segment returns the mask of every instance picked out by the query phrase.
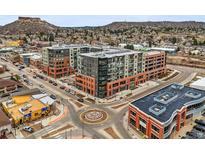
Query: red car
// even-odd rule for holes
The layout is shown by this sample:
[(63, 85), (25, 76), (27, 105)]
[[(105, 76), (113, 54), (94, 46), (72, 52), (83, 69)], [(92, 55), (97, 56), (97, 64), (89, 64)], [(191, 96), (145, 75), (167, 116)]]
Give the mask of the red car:
[(65, 86), (60, 86), (60, 89), (64, 90), (65, 88)]

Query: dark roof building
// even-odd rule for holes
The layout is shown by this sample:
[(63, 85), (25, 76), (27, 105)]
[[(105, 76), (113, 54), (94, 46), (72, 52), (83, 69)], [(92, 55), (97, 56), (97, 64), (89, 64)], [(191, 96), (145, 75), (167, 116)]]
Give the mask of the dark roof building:
[[(130, 113), (134, 115), (138, 115), (142, 114), (141, 119), (144, 119), (146, 121), (144, 127), (146, 127), (145, 130), (148, 129), (144, 134), (148, 136), (150, 138), (154, 138), (154, 136), (158, 138), (165, 138), (169, 136), (172, 131), (173, 130), (169, 130), (174, 128), (174, 129), (178, 130), (182, 127), (181, 126), (185, 124), (185, 120), (197, 114), (201, 114), (204, 111), (205, 107), (205, 91), (193, 88), (178, 84), (172, 84), (170, 85), (165, 87), (157, 91), (146, 96), (135, 101), (130, 104)], [(147, 127), (147, 123), (151, 124), (152, 122), (157, 124), (159, 127), (159, 131), (162, 127), (163, 131), (162, 129), (163, 134), (153, 134), (152, 136), (152, 129), (148, 128)], [(135, 123), (141, 123), (140, 120), (136, 122), (136, 116), (135, 119)], [(164, 128), (167, 127), (165, 132)], [(131, 117), (129, 114), (129, 118)]]
[(0, 133), (2, 130), (9, 129), (11, 128), (11, 121), (10, 120), (4, 112), (0, 109)]
[(16, 81), (7, 79), (0, 79), (0, 89), (7, 87), (18, 85), (18, 83)]

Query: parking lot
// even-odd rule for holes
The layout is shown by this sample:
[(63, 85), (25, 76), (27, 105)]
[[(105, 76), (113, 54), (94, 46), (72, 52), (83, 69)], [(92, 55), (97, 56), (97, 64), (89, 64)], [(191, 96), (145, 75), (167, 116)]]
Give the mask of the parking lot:
[(205, 139), (205, 119), (204, 116), (201, 120), (197, 119), (194, 120), (193, 126), (191, 130), (186, 132), (186, 134), (180, 138), (183, 139)]

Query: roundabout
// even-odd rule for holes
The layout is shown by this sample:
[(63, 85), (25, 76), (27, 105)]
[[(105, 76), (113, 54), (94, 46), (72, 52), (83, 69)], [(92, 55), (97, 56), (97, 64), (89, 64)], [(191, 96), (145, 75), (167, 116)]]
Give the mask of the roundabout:
[(80, 119), (84, 122), (88, 124), (98, 124), (103, 122), (107, 120), (108, 116), (107, 112), (104, 111), (99, 109), (90, 109), (86, 111), (85, 111), (80, 114)]

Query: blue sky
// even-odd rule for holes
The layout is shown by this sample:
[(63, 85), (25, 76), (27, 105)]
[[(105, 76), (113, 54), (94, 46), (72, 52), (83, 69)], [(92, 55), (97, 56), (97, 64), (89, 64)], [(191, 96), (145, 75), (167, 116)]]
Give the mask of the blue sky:
[[(55, 25), (68, 27), (85, 26), (96, 26), (105, 25), (115, 21), (201, 21), (205, 22), (205, 16), (200, 15), (198, 16), (192, 16), (184, 15), (186, 16), (178, 15), (180, 16), (172, 15), (169, 16), (165, 15), (157, 15), (159, 16), (153, 15), (155, 16), (149, 15), (95, 15), (81, 15), (83, 16), (75, 15), (57, 15), (59, 16), (51, 15), (44, 15), (40, 16), (38, 15), (36, 16), (29, 16), (32, 17), (40, 17), (40, 18), (49, 22)], [(16, 15), (12, 15), (4, 16), (0, 15), (0, 25), (4, 25), (13, 21), (17, 19), (19, 17)], [(24, 16), (26, 15), (22, 15), (20, 16)]]

